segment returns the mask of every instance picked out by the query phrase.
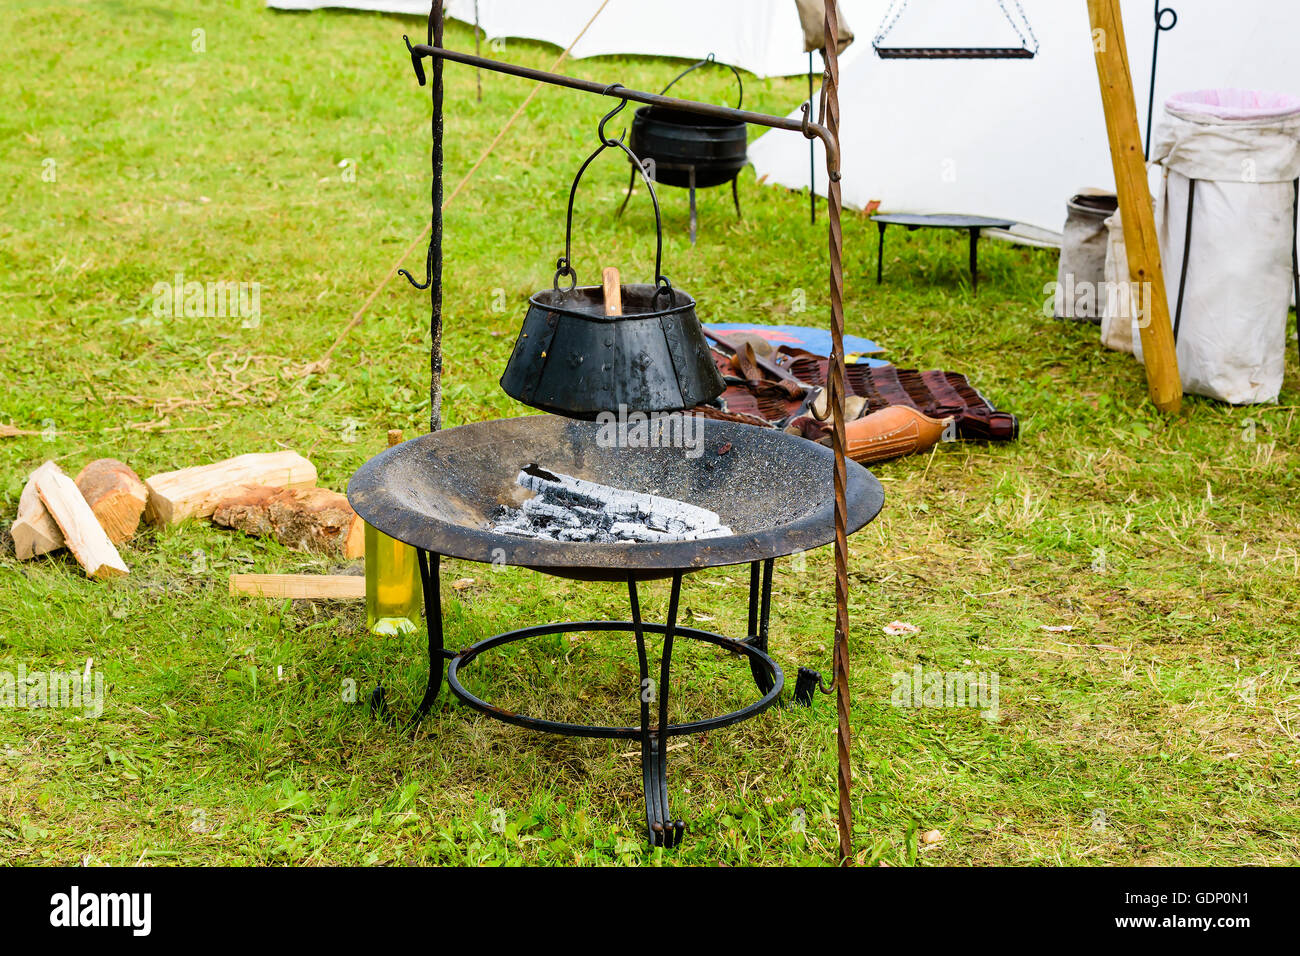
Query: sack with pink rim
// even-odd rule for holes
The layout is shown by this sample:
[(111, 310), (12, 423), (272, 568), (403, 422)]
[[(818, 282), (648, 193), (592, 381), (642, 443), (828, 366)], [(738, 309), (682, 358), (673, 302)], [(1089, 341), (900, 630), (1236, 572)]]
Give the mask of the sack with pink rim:
[[(1297, 284), (1295, 244), (1300, 178), (1300, 96), (1220, 88), (1176, 94), (1165, 102), (1165, 115), (1152, 144), (1152, 159), (1162, 170), (1156, 201), (1156, 224), (1184, 391), (1238, 404), (1275, 402), (1282, 384), (1288, 310)], [(1141, 359), (1140, 336), (1133, 334), (1134, 353)]]

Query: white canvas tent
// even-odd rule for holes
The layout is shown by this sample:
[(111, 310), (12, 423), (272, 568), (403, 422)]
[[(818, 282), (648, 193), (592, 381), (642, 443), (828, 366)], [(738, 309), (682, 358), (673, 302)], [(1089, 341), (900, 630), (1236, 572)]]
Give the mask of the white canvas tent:
[[(1062, 227), (1066, 200), (1082, 186), (1114, 187), (1085, 0), (1019, 0), (1040, 47), (1032, 60), (879, 60), (870, 43), (891, 0), (841, 0), (841, 7), (858, 40), (841, 59), (841, 125), (844, 201), (858, 208), (877, 198), (888, 211), (965, 213), (1013, 219), (1026, 225), (1019, 233), (1052, 240)], [(721, 60), (760, 75), (794, 75), (808, 69), (794, 0), (612, 0), (572, 52), (575, 57), (623, 53), (700, 59), (712, 51)], [(1233, 86), (1300, 94), (1300, 70), (1293, 51), (1300, 32), (1300, 3), (1277, 0), (1167, 0), (1178, 11), (1178, 26), (1162, 35), (1156, 91), (1156, 124), (1165, 97), (1182, 90)], [(1020, 39), (995, 0), (910, 0), (888, 38), (890, 45), (1019, 46)], [(528, 37), (567, 47), (600, 5), (600, 0), (478, 0), (478, 20), (488, 36)], [(796, 135), (777, 130), (761, 136), (749, 150), (757, 173), (765, 182), (799, 188), (809, 185), (808, 142)], [(1153, 0), (1121, 0), (1140, 118), (1145, 121), (1154, 27)], [(268, 0), (274, 7), (300, 9), (333, 6), (427, 15), (429, 0)], [(475, 0), (447, 0), (447, 15), (473, 23)], [(826, 173), (817, 144), (817, 190), (824, 195)], [(1014, 0), (1002, 0), (1014, 14)]]
[[(616, 54), (638, 54), (698, 60), (713, 52), (719, 60), (763, 77), (799, 74), (807, 71), (807, 55), (803, 50), (803, 37), (794, 0), (656, 0), (650, 5), (641, 0), (611, 0), (570, 54), (576, 58)], [(601, 5), (601, 0), (477, 0), (478, 23), (489, 38), (518, 37), (539, 40), (566, 48)], [(430, 0), (268, 0), (268, 6), (280, 9), (309, 9), (341, 7), (428, 16)], [(861, 35), (871, 0), (840, 0), (846, 19)], [(472, 24), (475, 20), (475, 0), (445, 0), (446, 16)]]
[[(856, 28), (863, 53), (842, 69), (840, 98), (844, 202), (857, 208), (880, 199), (882, 211), (937, 212), (998, 216), (1059, 233), (1069, 195), (1086, 185), (1113, 189), (1114, 182), (1085, 0), (1021, 0), (1041, 48), (1033, 60), (882, 60), (873, 55), (869, 44), (889, 0), (872, 0), (868, 21)], [(1293, 50), (1300, 32), (1300, 4), (1263, 0), (1176, 0), (1178, 25), (1161, 36), (1156, 89), (1155, 124), (1159, 125), (1163, 101), (1173, 92), (1210, 87), (1238, 87), (1300, 93), (1300, 69)], [(889, 38), (890, 44), (1018, 45), (1018, 39), (993, 0), (913, 0)], [(795, 188), (808, 185), (808, 145), (786, 133), (765, 133), (749, 151), (759, 176)], [(1145, 122), (1154, 29), (1152, 0), (1122, 0), (1130, 63), (1141, 120)], [(818, 144), (818, 191), (824, 194), (824, 164)]]

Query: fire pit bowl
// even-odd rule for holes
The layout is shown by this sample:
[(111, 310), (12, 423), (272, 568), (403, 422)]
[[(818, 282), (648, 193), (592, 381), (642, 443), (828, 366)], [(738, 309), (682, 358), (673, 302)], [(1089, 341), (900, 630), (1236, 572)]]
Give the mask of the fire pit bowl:
[[(386, 450), (362, 466), (349, 482), (349, 499), (360, 517), (389, 535), (416, 547), (423, 587), (429, 658), (428, 683), (410, 724), (413, 728), (433, 706), (441, 689), (444, 660), (449, 689), (465, 705), (495, 719), (536, 731), (572, 736), (640, 740), (648, 841), (654, 846), (679, 846), (687, 825), (668, 811), (667, 744), (671, 736), (711, 731), (757, 715), (777, 703), (784, 685), (784, 672), (767, 652), (774, 559), (828, 543), (834, 538), (832, 451), (801, 438), (744, 424), (676, 414), (603, 422), (539, 415), (482, 422), (428, 434)], [(517, 713), (490, 704), (465, 687), (460, 674), (482, 654), (531, 638), (594, 631), (633, 635), (638, 667), (639, 723), (622, 727), (557, 722)], [(454, 652), (444, 646), (439, 564), (442, 555), (480, 562), (515, 565), (582, 580), (619, 580), (627, 585), (631, 618), (625, 621), (579, 621), (516, 627)], [(720, 536), (674, 541), (566, 541), (526, 538), (495, 530), (503, 511), (517, 507), (531, 495), (517, 481), (521, 471), (536, 463), (527, 476), (557, 482), (557, 475), (676, 501), (647, 501), (650, 509), (686, 504), (713, 511), (728, 530), (710, 525)], [(680, 724), (668, 722), (673, 640), (703, 641), (746, 660), (760, 697), (739, 710)], [(744, 637), (730, 637), (682, 625), (678, 618), (683, 577), (695, 569), (750, 563), (748, 628)], [(860, 529), (881, 510), (884, 495), (877, 480), (858, 463), (847, 461), (848, 533)], [(663, 624), (642, 620), (638, 581), (671, 577), (667, 616)], [(801, 668), (795, 697), (810, 700), (820, 675)], [(662, 635), (658, 681), (652, 681), (647, 635)], [(391, 720), (382, 682), (371, 695), (371, 709)]]
[[(648, 440), (679, 447), (632, 447), (633, 427), (624, 442), (617, 441), (616, 424), (535, 415), (474, 423), (421, 436), (391, 448), (364, 463), (349, 482), (348, 499), (362, 519), (392, 537), (429, 552), (477, 562), (514, 565), (583, 580), (653, 579), (684, 571), (758, 561), (808, 550), (833, 541), (833, 455), (830, 449), (795, 436), (739, 423), (679, 415), (652, 417), (644, 430)], [(672, 498), (715, 511), (734, 533), (725, 537), (663, 543), (586, 543), (531, 539), (490, 531), (494, 516), (503, 506), (516, 506), (530, 494), (515, 483), (519, 471), (531, 463), (603, 484)], [(852, 534), (876, 516), (884, 503), (882, 487), (864, 467), (847, 461), (848, 532)]]

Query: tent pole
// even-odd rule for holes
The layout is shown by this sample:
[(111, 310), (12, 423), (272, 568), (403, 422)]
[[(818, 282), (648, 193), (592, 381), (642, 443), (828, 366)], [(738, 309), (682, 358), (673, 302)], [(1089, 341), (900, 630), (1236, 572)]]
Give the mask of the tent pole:
[(1145, 304), (1139, 329), (1151, 400), (1162, 412), (1177, 413), (1181, 406), (1182, 389), (1146, 169), (1136, 103), (1124, 36), (1119, 0), (1087, 0), (1096, 61), (1123, 226), (1131, 282), (1138, 301)]
[[(837, 707), (838, 825), (840, 865), (845, 866), (852, 864), (851, 749), (848, 643), (848, 562), (846, 489), (845, 380), (843, 285), (843, 242), (841, 222), (842, 203), (840, 178), (832, 173), (828, 178), (828, 220), (832, 353), (829, 366), (830, 402), (833, 418), (834, 481), (834, 552), (836, 619), (834, 636), (833, 673)], [(831, 139), (838, 143), (840, 115), (838, 93), (838, 4), (830, 0), (825, 5), (824, 58), (825, 62), (824, 97), (826, 111), (825, 124)]]
[[(481, 55), (479, 11), (478, 0), (474, 1), (474, 14), (475, 20), (474, 24), (475, 50), (476, 55)], [(476, 82), (476, 90), (477, 102), (482, 102), (482, 89), (481, 70), (476, 68), (475, 74)], [(437, 45), (441, 45), (440, 41)]]

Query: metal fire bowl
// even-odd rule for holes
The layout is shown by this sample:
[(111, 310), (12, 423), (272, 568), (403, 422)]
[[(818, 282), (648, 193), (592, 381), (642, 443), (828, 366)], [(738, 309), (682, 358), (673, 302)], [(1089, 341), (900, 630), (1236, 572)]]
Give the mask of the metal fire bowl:
[[(427, 434), (388, 449), (365, 463), (350, 480), (347, 494), (355, 511), (367, 522), (396, 539), (434, 553), (472, 561), (520, 566), (581, 580), (648, 579), (667, 576), (670, 572), (746, 563), (807, 550), (833, 541), (833, 453), (824, 446), (775, 430), (726, 421), (690, 418), (702, 428), (703, 453), (692, 459), (690, 449), (613, 447), (601, 438), (601, 424), (549, 415), (537, 415), (475, 423)], [(665, 496), (714, 510), (735, 533), (728, 537), (666, 543), (601, 543), (541, 541), (488, 531), (500, 505), (516, 506), (531, 493), (515, 484), (518, 471), (534, 461), (549, 469), (617, 487)], [(882, 487), (870, 472), (850, 459), (847, 464), (848, 533), (854, 533), (879, 513), (884, 499)]]

